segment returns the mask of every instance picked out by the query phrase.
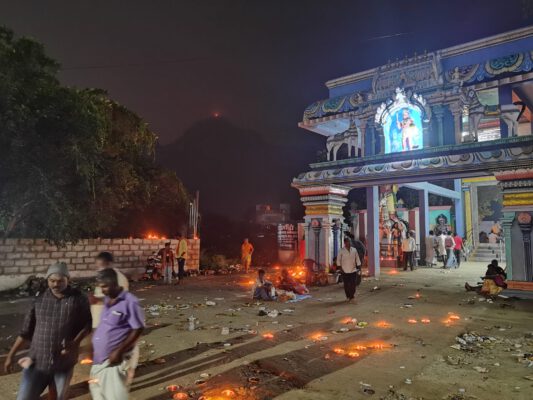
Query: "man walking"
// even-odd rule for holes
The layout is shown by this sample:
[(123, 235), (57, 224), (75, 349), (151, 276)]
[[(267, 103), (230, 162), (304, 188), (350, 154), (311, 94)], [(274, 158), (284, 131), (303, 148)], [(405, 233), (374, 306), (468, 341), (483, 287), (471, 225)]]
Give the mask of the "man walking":
[(12, 372), (13, 358), (19, 349), (27, 343), (31, 343), (28, 357), (23, 358), (18, 362), (24, 368), (17, 400), (34, 400), (39, 398), (41, 393), (49, 386), (49, 392), (55, 394), (56, 400), (66, 400), (68, 396), (68, 390), (74, 367), (78, 360), (78, 352), (81, 341), (91, 330), (91, 314), (88, 299), (80, 291), (69, 286), (69, 272), (66, 264), (61, 261), (49, 267), (47, 274), (48, 289), (40, 296), (35, 299), (31, 309), (25, 317), (22, 330), (6, 359), (4, 365), (6, 373)]
[(459, 268), (461, 263), (461, 259), (463, 244), (463, 239), (455, 232), (453, 235), (454, 244), (455, 244), (454, 248), (454, 252), (457, 264), (457, 268)]
[(434, 231), (430, 229), (428, 237), (427, 235), (425, 239), (426, 265), (430, 268), (432, 268), (435, 264), (436, 266), (436, 253), (438, 245), (436, 236), (434, 235)]
[(356, 290), (357, 278), (361, 273), (360, 268), (361, 262), (356, 249), (352, 247), (350, 239), (347, 236), (344, 240), (344, 247), (341, 249), (337, 258), (337, 265), (342, 269), (344, 287), (346, 298), (348, 302), (353, 301)]
[(119, 286), (116, 270), (109, 268), (98, 272), (98, 284), (106, 297), (101, 320), (93, 336), (93, 365), (91, 369), (91, 380), (90, 389), (93, 400), (127, 400), (129, 388), (128, 380), (129, 372), (132, 367), (131, 363), (132, 351), (144, 328), (144, 315), (137, 298)]
[(188, 251), (187, 243), (187, 239), (183, 238), (181, 234), (178, 234), (177, 239), (178, 237), (178, 243), (176, 249), (176, 255), (178, 263), (178, 277), (181, 281), (185, 276), (185, 265), (187, 257), (187, 249)]
[(253, 245), (249, 242), (248, 238), (245, 238), (243, 243), (241, 246), (241, 257), (242, 263), (245, 269), (245, 273), (248, 273), (251, 265), (252, 255), (254, 251), (254, 249)]
[(404, 266), (403, 270), (406, 271), (409, 266), (412, 272), (414, 268), (416, 249), (416, 241), (413, 236), (412, 232), (406, 232), (406, 237), (402, 241), (402, 250), (404, 257)]

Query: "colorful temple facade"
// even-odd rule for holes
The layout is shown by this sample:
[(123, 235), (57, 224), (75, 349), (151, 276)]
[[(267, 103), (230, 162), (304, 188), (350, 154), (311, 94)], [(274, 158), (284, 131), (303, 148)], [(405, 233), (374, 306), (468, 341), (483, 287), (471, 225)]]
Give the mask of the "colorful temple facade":
[[(416, 227), (422, 262), (425, 254), (424, 240), (435, 221), (430, 217), (429, 194), (450, 198), (453, 208), (450, 223), (458, 234), (467, 238), (475, 249), (483, 240), (478, 194), (483, 193), (484, 187), (496, 185), (502, 196), (501, 219), (497, 222), (502, 231), (501, 239), (512, 287), (533, 289), (532, 222), (533, 214), (533, 26), (460, 45), (399, 60), (389, 61), (384, 65), (326, 82), (330, 98), (314, 102), (306, 108), (299, 126), (327, 137), (325, 157), (294, 179), (292, 184), (299, 192), (306, 210), (304, 227), (306, 256), (327, 266), (331, 264), (342, 242), (343, 228), (343, 208), (346, 204), (349, 191), (355, 188), (366, 188), (366, 203), (364, 236), (368, 250), (368, 268), (371, 275), (378, 276), (385, 263), (380, 248), (384, 233), (403, 221), (397, 208), (395, 196), (398, 187), (406, 186), (418, 192)], [(448, 189), (435, 183), (448, 181)]]

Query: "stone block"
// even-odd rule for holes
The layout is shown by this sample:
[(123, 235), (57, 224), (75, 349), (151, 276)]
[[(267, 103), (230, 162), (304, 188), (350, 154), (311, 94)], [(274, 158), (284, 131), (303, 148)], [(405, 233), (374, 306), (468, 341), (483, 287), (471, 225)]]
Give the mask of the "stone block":
[(134, 238), (133, 241), (134, 244), (141, 244), (143, 243), (143, 239), (138, 238)]
[(7, 238), (3, 240), (3, 244), (6, 245), (15, 245), (19, 244), (19, 239), (13, 238)]
[(35, 266), (34, 268), (34, 272), (37, 273), (46, 273), (46, 272), (48, 268), (47, 266)]
[(25, 274), (29, 274), (34, 273), (34, 267), (28, 266), (26, 267), (21, 267), (20, 269), (20, 273)]
[(15, 264), (16, 260), (12, 259), (11, 260), (5, 259), (7, 260), (1, 260), (0, 265), (6, 267), (15, 266)]
[(77, 257), (77, 252), (72, 251), (69, 251), (65, 252), (65, 257)]
[(119, 249), (122, 250), (130, 250), (130, 246), (131, 245), (123, 244), (119, 246)]
[(19, 267), (4, 267), (3, 272), (5, 275), (12, 274), (18, 274), (19, 272)]
[(97, 250), (97, 249), (96, 245), (87, 245), (84, 250), (87, 251), (93, 251)]
[(28, 252), (30, 251), (30, 247), (26, 245), (18, 245), (14, 247), (14, 251), (17, 252)]
[(111, 251), (112, 252), (118, 250), (120, 250), (120, 245), (117, 245), (113, 244), (109, 246), (107, 251)]
[(89, 257), (89, 252), (83, 251), (82, 252), (78, 252), (77, 255), (78, 258)]
[(32, 259), (34, 260), (30, 260), (30, 265), (33, 266), (40, 266), (42, 265), (46, 266), (46, 264), (44, 260), (40, 259)]
[(49, 252), (40, 252), (36, 254), (37, 259), (38, 258), (49, 259), (51, 255), (51, 253)]
[(19, 259), (23, 256), (22, 255), (21, 253), (7, 253), (6, 259)]
[(30, 245), (34, 244), (34, 239), (27, 239), (21, 238), (20, 240), (19, 238), (19, 243), (23, 245)]
[(56, 252), (51, 252), (50, 257), (53, 258), (60, 258), (65, 257), (65, 252), (63, 251), (54, 251)]
[(127, 238), (122, 240), (123, 244), (133, 244), (133, 238)]
[(112, 243), (112, 239), (101, 239), (100, 242), (100, 244), (108, 245)]
[(27, 259), (32, 259), (36, 257), (36, 253), (28, 252), (27, 253), (23, 253), (22, 258)]
[(85, 270), (89, 269), (89, 265), (88, 263), (85, 263), (81, 264), (76, 264), (75, 269), (76, 270)]
[(9, 252), (13, 251), (14, 247), (15, 246), (9, 245), (0, 245), (0, 252)]

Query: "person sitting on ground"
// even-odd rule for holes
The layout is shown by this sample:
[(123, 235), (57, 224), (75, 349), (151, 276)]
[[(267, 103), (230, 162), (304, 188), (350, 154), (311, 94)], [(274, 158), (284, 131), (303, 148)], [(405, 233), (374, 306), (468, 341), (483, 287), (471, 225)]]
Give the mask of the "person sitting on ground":
[(258, 276), (254, 284), (252, 291), (252, 295), (253, 299), (258, 300), (271, 301), (275, 300), (273, 293), (273, 283), (265, 279), (265, 271), (262, 269), (258, 269)]
[(495, 296), (499, 294), (503, 289), (507, 288), (505, 281), (507, 277), (505, 270), (498, 265), (498, 261), (494, 259), (487, 267), (487, 270), (483, 279), (484, 280), (483, 285), (470, 286), (466, 281), (465, 286), (466, 291), (475, 291), (480, 294), (491, 296)]
[(283, 268), (281, 271), (280, 283), (279, 288), (286, 291), (290, 291), (294, 293), (299, 295), (308, 294), (309, 291), (305, 285), (299, 282), (291, 276), (286, 268)]

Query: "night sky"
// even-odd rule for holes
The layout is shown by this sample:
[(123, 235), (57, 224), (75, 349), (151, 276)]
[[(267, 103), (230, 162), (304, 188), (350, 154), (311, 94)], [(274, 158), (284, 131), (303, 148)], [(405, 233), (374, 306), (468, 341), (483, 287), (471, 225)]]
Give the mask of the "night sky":
[(222, 114), (238, 126), (259, 131), (276, 141), (294, 133), (306, 105), (328, 95), (323, 84), (326, 80), (382, 64), (390, 59), (441, 48), (528, 25), (533, 22), (531, 0), (480, 1), (316, 1), (280, 0), (258, 1), (249, 0), (187, 1), (17, 1), (1, 2), (0, 21), (18, 34), (31, 36), (44, 43), (50, 55), (62, 63), (61, 79), (66, 84), (81, 87), (99, 87), (107, 90), (112, 97), (143, 116), (158, 134), (162, 143), (168, 143), (183, 133), (191, 124), (216, 112)]

